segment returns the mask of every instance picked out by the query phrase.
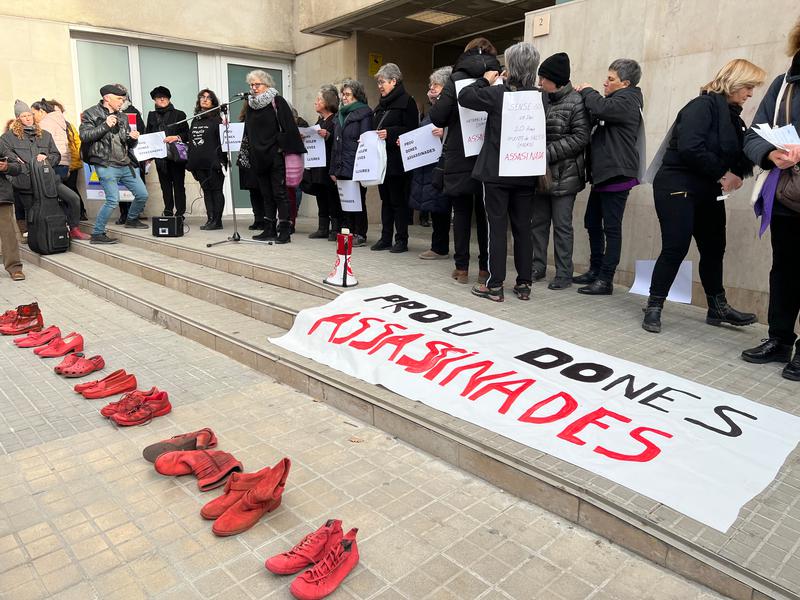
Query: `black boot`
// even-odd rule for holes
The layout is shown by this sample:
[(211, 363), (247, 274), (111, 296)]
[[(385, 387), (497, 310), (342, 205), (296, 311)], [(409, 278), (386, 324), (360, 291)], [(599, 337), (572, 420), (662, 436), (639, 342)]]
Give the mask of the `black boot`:
[(277, 235), (276, 244), (285, 244), (291, 242), (291, 231), (292, 225), (290, 221), (281, 221), (278, 225), (278, 230)]
[(205, 230), (209, 229), (212, 224), (212, 220), (210, 216), (207, 219), (206, 223), (200, 226), (199, 229), (204, 230)]
[(329, 222), (328, 218), (324, 218), (320, 217), (318, 220), (318, 229), (307, 236), (311, 239), (327, 239), (329, 235), (330, 231), (329, 226)]
[(663, 297), (649, 296), (647, 306), (643, 309), (644, 315), (642, 324), (642, 328), (648, 332), (657, 333), (661, 333), (661, 314), (665, 298)]
[(591, 268), (585, 273), (578, 276), (572, 278), (573, 283), (582, 284), (590, 284), (597, 280), (599, 276), (599, 271)]
[(800, 381), (800, 349), (795, 351), (794, 358), (786, 365), (782, 371), (782, 377), (792, 381)]
[(252, 231), (259, 230), (263, 230), (265, 227), (265, 221), (263, 220), (255, 220), (249, 227), (248, 225), (248, 229)]
[(755, 323), (757, 319), (756, 315), (752, 313), (744, 313), (736, 310), (727, 303), (725, 292), (711, 296), (707, 296), (708, 308), (706, 323), (714, 325), (719, 325), (723, 323), (727, 323), (736, 326), (743, 326)]
[(276, 227), (276, 223), (274, 219), (265, 219), (264, 224), (264, 231), (260, 234), (256, 235), (251, 239), (262, 241), (274, 241), (277, 236)]
[(327, 238), (329, 242), (330, 241), (337, 241), (337, 235), (340, 231), (340, 221), (337, 219), (331, 218), (330, 230)]

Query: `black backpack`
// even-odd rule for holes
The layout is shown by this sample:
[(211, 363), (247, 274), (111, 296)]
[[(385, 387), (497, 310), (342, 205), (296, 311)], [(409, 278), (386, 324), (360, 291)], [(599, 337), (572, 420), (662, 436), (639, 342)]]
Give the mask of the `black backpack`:
[(33, 198), (32, 204), (27, 213), (28, 245), (31, 250), (41, 255), (45, 255), (66, 252), (70, 246), (69, 230), (65, 214), (59, 202), (58, 193), (58, 187), (59, 179), (53, 168), (45, 161), (41, 162), (34, 160), (30, 166), (31, 191)]

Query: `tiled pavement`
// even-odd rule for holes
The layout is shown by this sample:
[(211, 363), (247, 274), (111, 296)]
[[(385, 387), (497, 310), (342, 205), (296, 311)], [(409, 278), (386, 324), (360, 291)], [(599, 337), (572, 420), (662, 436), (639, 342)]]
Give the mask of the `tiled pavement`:
[[(263, 569), (264, 558), (287, 547), (328, 517), (343, 518), (345, 527), (358, 526), (362, 561), (334, 597), (395, 599), (544, 598), (619, 600), (646, 598), (702, 599), (719, 597), (532, 505), (510, 495), (200, 345), (169, 332), (34, 267), (28, 267), (29, 280), (21, 284), (0, 283), (0, 306), (12, 306), (37, 296), (48, 322), (85, 335), (88, 354), (101, 353), (111, 369), (125, 368), (138, 374), (141, 388), (157, 385), (170, 391), (174, 412), (143, 427), (116, 429), (96, 412), (103, 402), (83, 400), (50, 370), (59, 359), (40, 359), (0, 338), (0, 599), (21, 600), (28, 598), (288, 598), (288, 578), (275, 577)], [(199, 493), (193, 477), (162, 478), (140, 455), (141, 447), (152, 441), (201, 426), (214, 427), (223, 449), (233, 452), (250, 471), (289, 455), (294, 463), (282, 506), (250, 531), (233, 538), (215, 538), (197, 511), (216, 492)]]

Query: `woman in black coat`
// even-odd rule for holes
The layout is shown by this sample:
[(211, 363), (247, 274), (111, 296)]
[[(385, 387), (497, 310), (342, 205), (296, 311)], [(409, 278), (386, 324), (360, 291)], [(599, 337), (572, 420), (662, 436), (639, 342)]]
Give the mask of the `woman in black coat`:
[(739, 312), (728, 305), (723, 284), (723, 259), (726, 242), (726, 206), (718, 198), (741, 187), (743, 178), (752, 173), (752, 165), (743, 152), (745, 126), (740, 116), (743, 104), (752, 96), (753, 87), (763, 84), (765, 71), (744, 59), (734, 59), (723, 67), (712, 82), (703, 87), (700, 95), (681, 109), (670, 132), (662, 163), (653, 181), (654, 199), (662, 236), (662, 249), (654, 268), (648, 301), (642, 325), (646, 331), (657, 333), (661, 331), (661, 314), (665, 300), (694, 236), (700, 254), (699, 275), (708, 300), (707, 322), (716, 325), (723, 323), (739, 326), (749, 325), (756, 321), (756, 314)]
[[(366, 92), (362, 84), (356, 80), (346, 79), (341, 83), (341, 105), (334, 121), (334, 138), (331, 155), (329, 173), (333, 181), (342, 180), (352, 180), (355, 158), (360, 136), (365, 132), (373, 129), (373, 112), (367, 104)], [(343, 212), (343, 222), (354, 235), (353, 247), (365, 246), (368, 226), (366, 207), (366, 189), (360, 185), (361, 210), (357, 212)]]
[[(308, 236), (312, 239), (324, 239), (335, 241), (341, 222), (342, 211), (336, 184), (330, 179), (328, 166), (309, 169), (311, 192), (316, 198), (318, 209), (318, 229)], [(319, 126), (318, 135), (324, 139), (327, 159), (331, 160), (332, 150), (335, 133), (335, 122), (339, 101), (337, 90), (333, 85), (326, 85), (320, 89), (315, 100), (315, 110), (318, 115), (317, 126)]]
[(195, 115), (190, 128), (189, 136), (187, 169), (200, 184), (202, 191), (207, 214), (207, 222), (199, 228), (205, 230), (223, 229), (222, 218), (225, 203), (223, 188), (225, 176), (223, 170), (227, 165), (227, 156), (222, 149), (219, 131), (222, 120), (219, 110), (198, 114), (219, 107), (219, 101), (215, 93), (209, 89), (203, 89), (198, 94), (195, 109)]
[[(382, 204), (381, 216), (382, 226), (381, 238), (370, 248), (376, 251), (389, 249), (394, 253), (406, 252), (408, 248), (409, 207), (408, 202), (410, 178), (403, 169), (401, 154), (397, 141), (399, 136), (419, 127), (419, 113), (415, 101), (405, 90), (402, 80), (402, 73), (395, 63), (387, 63), (380, 68), (376, 75), (376, 80), (381, 97), (378, 105), (374, 110), (374, 126), (379, 138), (386, 141), (387, 166), (384, 183), (378, 186)], [(392, 234), (395, 233), (393, 246)]]
[(443, 146), (443, 191), (450, 198), (453, 208), (453, 220), (454, 270), (451, 277), (460, 283), (467, 284), (469, 280), (470, 248), (473, 212), (475, 217), (478, 251), (479, 283), (485, 283), (488, 277), (488, 229), (480, 182), (471, 176), (477, 156), (465, 157), (456, 88), (456, 82), (466, 79), (482, 77), (486, 71), (502, 71), (496, 56), (498, 50), (485, 38), (480, 37), (472, 40), (466, 45), (464, 53), (457, 59), (451, 76), (429, 114), (432, 122), (436, 127), (447, 128), (448, 133)]
[[(248, 100), (248, 110), (245, 117), (245, 134), (248, 140), (250, 165), (265, 203), (265, 231), (252, 239), (273, 240), (280, 245), (291, 241), (290, 206), (285, 183), (285, 154), (304, 154), (306, 150), (294, 119), (291, 108), (284, 98), (279, 95), (271, 75), (260, 69), (249, 72), (246, 78), (251, 90)], [(275, 219), (277, 213), (277, 228)]]

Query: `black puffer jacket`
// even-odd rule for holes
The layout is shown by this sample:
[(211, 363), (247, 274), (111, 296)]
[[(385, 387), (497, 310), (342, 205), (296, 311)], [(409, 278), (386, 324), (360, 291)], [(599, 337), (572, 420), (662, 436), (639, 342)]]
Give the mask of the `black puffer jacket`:
[(549, 102), (546, 117), (547, 162), (550, 168), (552, 181), (549, 192), (554, 197), (578, 194), (585, 186), (586, 179), (585, 158), (585, 149), (589, 142), (590, 136), (589, 116), (584, 106), (582, 97), (572, 86), (570, 82), (560, 89), (547, 95)]
[(485, 72), (491, 70), (502, 71), (501, 66), (496, 57), (491, 55), (482, 53), (477, 48), (464, 53), (457, 59), (450, 78), (444, 87), (437, 102), (432, 107), (429, 113), (432, 123), (438, 127), (447, 127), (448, 131), (443, 148), (444, 192), (452, 196), (474, 193), (480, 189), (478, 182), (470, 178), (477, 156), (465, 157), (462, 136), (455, 82), (465, 79), (482, 77)]
[(404, 175), (404, 171), (400, 149), (397, 145), (397, 140), (399, 136), (419, 127), (419, 112), (415, 101), (405, 90), (402, 81), (398, 81), (394, 89), (385, 96), (380, 99), (378, 106), (374, 109), (373, 124), (375, 130), (385, 129), (387, 133), (386, 141), (387, 163), (386, 176)]
[(334, 120), (334, 138), (329, 173), (339, 179), (352, 180), (355, 157), (360, 137), (362, 133), (373, 130), (373, 111), (367, 105), (356, 109), (347, 115), (341, 127), (338, 116)]
[(5, 132), (0, 138), (2, 142), (2, 150), (10, 159), (10, 165), (17, 159), (21, 160), (20, 171), (12, 180), (13, 187), (22, 190), (30, 190), (31, 186), (29, 165), (35, 161), (38, 154), (46, 154), (49, 165), (54, 166), (59, 164), (61, 156), (52, 136), (49, 132), (42, 130), (41, 136), (37, 136), (33, 133), (24, 133), (22, 139), (18, 138), (12, 131)]
[(82, 112), (79, 133), (81, 141), (81, 152), (83, 161), (93, 165), (108, 166), (111, 157), (112, 145), (111, 136), (119, 136), (121, 142), (127, 146), (130, 160), (132, 165), (136, 165), (137, 161), (131, 152), (138, 142), (130, 136), (130, 129), (126, 113), (116, 113), (119, 122), (113, 129), (107, 125), (106, 120), (111, 113), (103, 106), (102, 101)]
[(585, 88), (580, 91), (594, 127), (591, 139), (591, 180), (595, 186), (619, 178), (636, 178), (639, 174), (639, 154), (637, 144), (642, 117), (640, 112), (643, 108), (643, 95), (639, 87), (627, 87), (619, 89), (605, 97), (592, 88)]

